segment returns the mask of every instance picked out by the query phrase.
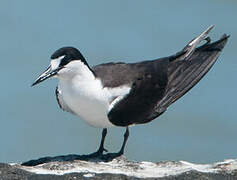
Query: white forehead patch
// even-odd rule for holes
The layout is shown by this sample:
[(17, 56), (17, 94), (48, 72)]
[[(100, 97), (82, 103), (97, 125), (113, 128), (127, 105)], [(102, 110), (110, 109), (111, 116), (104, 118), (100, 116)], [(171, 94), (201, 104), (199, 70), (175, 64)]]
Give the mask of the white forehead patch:
[(64, 54), (63, 56), (57, 57), (59, 58), (53, 59), (51, 61), (51, 69), (54, 70), (54, 69), (58, 68), (59, 65), (61, 61), (65, 56)]

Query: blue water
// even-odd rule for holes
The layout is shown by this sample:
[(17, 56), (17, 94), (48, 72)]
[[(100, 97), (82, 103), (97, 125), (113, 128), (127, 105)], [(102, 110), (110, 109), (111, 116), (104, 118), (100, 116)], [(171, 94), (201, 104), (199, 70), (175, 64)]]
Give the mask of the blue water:
[[(203, 163), (237, 157), (237, 122), (236, 118), (237, 96), (237, 85), (236, 81), (237, 63), (236, 56), (237, 38), (237, 0), (201, 0), (197, 1), (181, 0), (177, 1), (169, 0), (152, 0), (148, 1), (136, 0), (128, 0), (113, 1), (107, 0), (93, 1), (71, 0), (33, 1), (1, 0), (0, 5), (0, 52), (1, 64), (0, 79), (1, 85), (0, 102), (0, 162), (19, 162), (46, 156), (66, 155), (71, 153), (84, 154), (92, 152), (97, 148), (101, 135), (101, 130), (89, 126), (76, 117), (60, 110), (56, 102), (54, 91), (58, 80), (49, 80), (34, 88), (30, 87), (33, 81), (48, 65), (50, 55), (57, 49), (63, 46), (74, 46), (80, 49), (91, 65), (112, 61), (134, 62), (140, 60), (147, 60), (170, 55), (181, 49), (192, 39), (212, 24), (217, 25), (211, 34), (214, 40), (218, 38), (224, 33), (231, 34), (231, 38), (218, 61), (202, 81), (181, 99), (170, 107), (166, 113), (149, 124), (136, 126), (130, 129), (130, 136), (126, 150), (126, 155), (129, 159), (154, 161), (169, 160), (182, 160)], [(106, 148), (112, 151), (118, 150), (121, 146), (124, 130), (123, 128), (113, 128), (108, 130), (108, 136), (106, 140)]]

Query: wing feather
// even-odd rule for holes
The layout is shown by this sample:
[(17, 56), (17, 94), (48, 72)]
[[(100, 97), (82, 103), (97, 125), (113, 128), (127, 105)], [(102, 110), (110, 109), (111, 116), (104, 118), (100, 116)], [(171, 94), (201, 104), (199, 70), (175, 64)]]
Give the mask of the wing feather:
[[(207, 38), (207, 43), (197, 48), (195, 47), (199, 44), (192, 43), (197, 40), (200, 36), (192, 41), (181, 51), (171, 56), (154, 60), (128, 64), (120, 62), (121, 63), (110, 63), (98, 65), (92, 68), (96, 76), (101, 79), (104, 86), (113, 88), (122, 86), (126, 84), (131, 88), (129, 94), (121, 97), (119, 96), (112, 100), (108, 116), (110, 121), (114, 124), (120, 126), (127, 126), (133, 124), (137, 124), (149, 122), (159, 116), (173, 103), (181, 97), (200, 81), (211, 68), (216, 61), (224, 47), (227, 41), (229, 36), (224, 35), (221, 39), (213, 43), (210, 43), (210, 37)], [(68, 107), (64, 107), (64, 109), (68, 109)]]
[(175, 59), (169, 64), (168, 71), (168, 83), (165, 92), (164, 97), (159, 101), (158, 101), (153, 113), (147, 119), (153, 119), (157, 117), (165, 111), (170, 105), (176, 101), (185, 94), (201, 80), (204, 76), (211, 68), (215, 63), (226, 44), (229, 36), (224, 35), (221, 39), (213, 43), (208, 43), (198, 48), (196, 48), (192, 55), (187, 59), (184, 60), (179, 58)]

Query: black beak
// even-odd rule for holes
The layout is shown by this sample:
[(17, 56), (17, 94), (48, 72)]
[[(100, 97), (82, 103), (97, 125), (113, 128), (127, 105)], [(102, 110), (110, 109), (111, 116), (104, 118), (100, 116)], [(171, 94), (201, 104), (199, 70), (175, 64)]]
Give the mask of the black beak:
[(57, 72), (62, 68), (58, 68), (54, 70), (51, 70), (51, 66), (49, 66), (35, 81), (31, 86), (36, 86), (34, 85), (38, 84), (43, 81), (51, 77), (52, 77), (57, 74)]

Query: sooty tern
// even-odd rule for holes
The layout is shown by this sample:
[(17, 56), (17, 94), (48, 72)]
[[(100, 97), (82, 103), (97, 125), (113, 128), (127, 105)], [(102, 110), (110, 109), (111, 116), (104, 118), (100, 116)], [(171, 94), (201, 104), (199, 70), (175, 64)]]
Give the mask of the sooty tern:
[[(99, 149), (91, 155), (102, 155), (104, 150), (104, 142), (108, 127), (117, 126), (126, 127), (123, 144), (120, 150), (117, 154), (120, 155), (124, 153), (124, 149), (129, 135), (129, 131), (128, 127), (131, 125), (147, 123), (156, 118), (166, 111), (169, 106), (191, 89), (194, 85), (198, 83), (201, 79), (210, 69), (216, 61), (225, 45), (229, 36), (224, 34), (219, 40), (212, 43), (210, 38), (206, 36), (214, 26), (211, 26), (199, 36), (186, 45), (183, 50), (171, 56), (158, 59), (133, 63), (108, 63), (90, 67), (80, 51), (72, 47), (63, 47), (52, 54), (50, 66), (40, 75), (32, 85), (33, 86), (51, 77), (57, 77), (59, 81), (56, 91), (57, 101), (61, 109), (72, 113), (78, 116), (92, 126), (103, 128), (101, 141)], [(203, 40), (206, 40), (205, 44), (198, 46)]]

